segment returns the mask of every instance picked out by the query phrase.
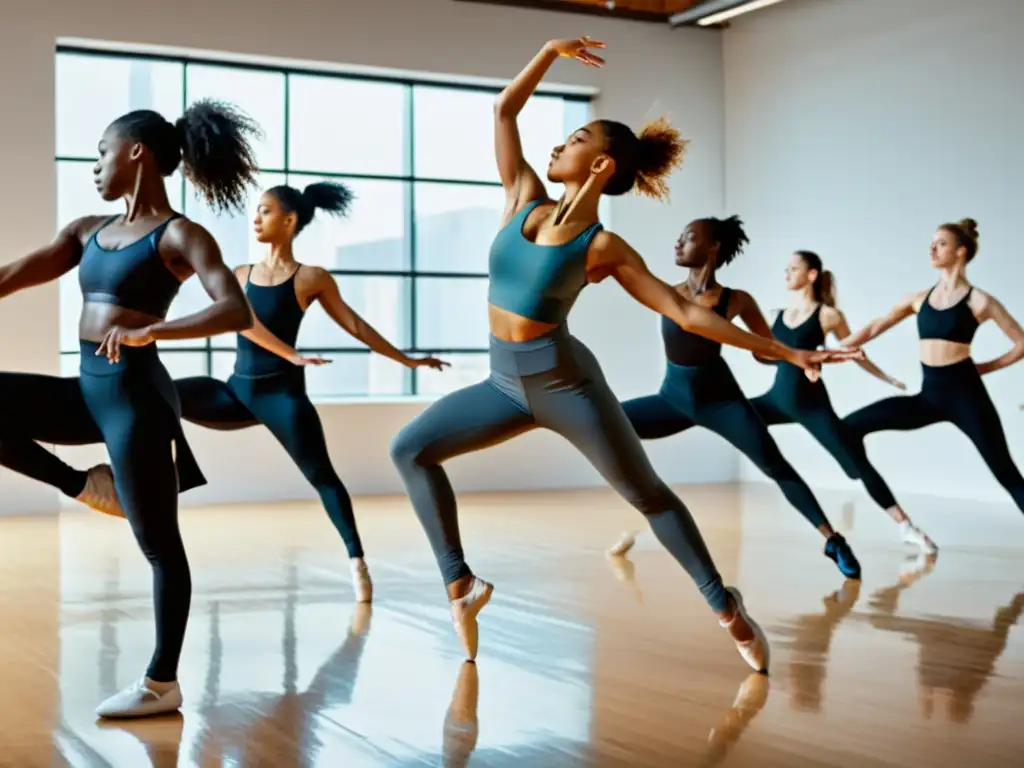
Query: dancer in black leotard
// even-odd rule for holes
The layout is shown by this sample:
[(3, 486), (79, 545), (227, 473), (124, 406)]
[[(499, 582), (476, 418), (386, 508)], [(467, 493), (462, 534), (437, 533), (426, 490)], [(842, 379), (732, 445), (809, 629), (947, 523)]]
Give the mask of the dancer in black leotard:
[[(716, 432), (741, 451), (778, 485), (789, 502), (826, 538), (825, 553), (848, 578), (860, 579), (860, 565), (845, 539), (832, 528), (809, 487), (783, 456), (758, 415), (744, 395), (722, 356), (719, 343), (693, 334), (664, 317), (661, 325), (668, 366), (660, 393), (623, 402), (623, 409), (640, 438), (646, 440), (668, 437), (698, 425)], [(737, 216), (723, 220), (712, 218), (695, 220), (688, 225), (676, 245), (676, 264), (688, 269), (687, 281), (675, 287), (680, 296), (711, 308), (728, 321), (738, 316), (752, 331), (768, 339), (773, 337), (757, 304), (748, 293), (720, 286), (716, 280), (716, 268), (730, 264), (742, 251), (747, 237)], [(608, 553), (622, 556), (633, 546), (636, 534), (627, 531)]]
[[(267, 258), (260, 264), (241, 267), (234, 273), (247, 294), (255, 316), (254, 326), (240, 334), (234, 375), (226, 382), (206, 376), (175, 380), (183, 419), (215, 430), (232, 431), (263, 424), (270, 430), (315, 489), (348, 551), (356, 600), (363, 603), (372, 600), (372, 586), (349, 495), (331, 463), (319, 415), (306, 393), (304, 366), (330, 363), (328, 359), (300, 355), (294, 347), (306, 310), (317, 301), (339, 326), (377, 352), (411, 368), (426, 366), (439, 369), (448, 364), (432, 357), (409, 357), (394, 347), (343, 301), (334, 278), (324, 269), (302, 265), (293, 258), (292, 241), (312, 220), (317, 208), (338, 215), (346, 215), (353, 195), (342, 183), (314, 183), (301, 191), (289, 186), (272, 187), (261, 196), (254, 224), (258, 241), (269, 246)], [(109, 514), (120, 514), (117, 503), (99, 493), (99, 502), (93, 506)]]
[(689, 331), (817, 370), (821, 362), (839, 358), (829, 353), (794, 352), (772, 340), (748, 334), (678, 294), (650, 273), (639, 255), (620, 238), (602, 229), (597, 214), (602, 194), (622, 195), (633, 189), (663, 198), (666, 176), (680, 160), (685, 144), (668, 124), (659, 120), (637, 134), (621, 123), (601, 119), (581, 127), (552, 152), (547, 178), (566, 186), (559, 202), (550, 199), (536, 173), (523, 157), (516, 118), (548, 69), (561, 56), (599, 67), (604, 62), (588, 49), (604, 45), (586, 38), (549, 41), (498, 98), (495, 108), (496, 159), (507, 198), (506, 215), (490, 251), (489, 313), (491, 374), (487, 380), (445, 396), (405, 427), (392, 444), (392, 455), (434, 552), (450, 601), (453, 621), (469, 659), (476, 657), (478, 642), (477, 615), (490, 599), (493, 586), (477, 577), (466, 563), (460, 538), (455, 495), (441, 464), (453, 457), (492, 446), (540, 426), (557, 432), (579, 448), (621, 495), (646, 516), (659, 540), (688, 572), (748, 663), (758, 671), (768, 665), (767, 643), (745, 615), (739, 592), (726, 588), (688, 510), (656, 474), (592, 354), (568, 332), (565, 320), (585, 285), (613, 276), (637, 301), (669, 317)]
[[(867, 458), (862, 441), (850, 438), (842, 421), (834, 410), (823, 381), (809, 381), (803, 372), (785, 363), (779, 363), (772, 389), (751, 402), (767, 426), (796, 423), (804, 427), (839, 463), (850, 478), (861, 480), (872, 499), (898, 523), (903, 540), (918, 547), (927, 554), (935, 554), (937, 549), (931, 539), (913, 524), (897, 502), (888, 486)], [(789, 310), (779, 312), (772, 327), (773, 336), (796, 349), (820, 349), (830, 333), (840, 340), (850, 335), (846, 319), (836, 306), (835, 283), (831, 272), (824, 270), (820, 257), (811, 251), (798, 251), (791, 257), (786, 273), (787, 287), (797, 295)], [(885, 373), (866, 357), (856, 361), (865, 371), (900, 389), (906, 389), (904, 384)]]
[[(199, 338), (249, 328), (253, 319), (244, 295), (208, 231), (171, 210), (163, 180), (181, 164), (186, 175), (214, 207), (225, 209), (242, 205), (246, 187), (254, 182), (255, 158), (247, 137), (259, 130), (248, 118), (226, 105), (200, 101), (174, 124), (147, 109), (126, 114), (109, 125), (99, 143), (99, 158), (94, 169), (97, 190), (106, 201), (126, 200), (127, 213), (113, 217), (87, 216), (66, 225), (53, 243), (0, 269), (0, 297), (50, 281), (78, 266), (84, 302), (80, 319), (81, 377), (71, 378), (0, 372), (0, 464), (60, 488), (71, 497), (80, 496), (87, 477), (68, 468), (35, 441), (72, 445), (104, 442), (111, 458), (113, 483), (140, 547), (152, 566), (157, 644), (144, 678), (99, 705), (98, 716), (135, 717), (171, 711), (183, 703), (176, 673), (189, 612), (191, 592), (190, 570), (177, 523), (177, 493), (206, 483), (181, 432), (179, 403), (170, 377), (157, 356), (157, 340)], [(204, 310), (170, 322), (163, 319), (182, 282), (195, 273), (214, 302)]]
[[(944, 224), (934, 234), (931, 246), (931, 263), (942, 272), (937, 286), (905, 297), (890, 311), (843, 341), (853, 348), (873, 339), (911, 315), (917, 314), (923, 381), (921, 393), (913, 396), (899, 396), (882, 400), (850, 414), (843, 420), (859, 440), (871, 433), (886, 430), (908, 431), (941, 422), (950, 422), (961, 430), (974, 444), (999, 483), (1007, 490), (1018, 507), (1024, 512), (1024, 479), (1011, 457), (1000, 419), (980, 376), (1011, 366), (1024, 356), (1024, 329), (996, 298), (972, 286), (966, 279), (966, 265), (976, 256), (978, 245), (977, 223), (970, 218), (957, 223)], [(972, 361), (969, 346), (980, 323), (993, 320), (1014, 344), (1009, 352), (985, 364)]]

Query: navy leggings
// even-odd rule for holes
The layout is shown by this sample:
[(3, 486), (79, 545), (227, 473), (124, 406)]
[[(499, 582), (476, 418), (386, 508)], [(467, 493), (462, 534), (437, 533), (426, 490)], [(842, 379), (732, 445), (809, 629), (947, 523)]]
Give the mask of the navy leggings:
[(891, 397), (874, 403), (848, 415), (843, 421), (854, 437), (862, 441), (866, 435), (880, 431), (910, 431), (941, 422), (952, 423), (972, 441), (996, 479), (1009, 493), (1020, 510), (1024, 511), (1024, 479), (1012, 458), (998, 414), (973, 361), (969, 358), (958, 363), (942, 367), (923, 366), (922, 391), (916, 395)]
[(745, 455), (777, 484), (789, 502), (816, 528), (830, 524), (810, 489), (781, 453), (762, 420), (740, 389), (724, 359), (718, 358), (712, 362), (698, 366), (682, 366), (669, 363), (659, 394), (629, 400), (623, 403), (625, 414), (641, 439), (648, 440), (672, 436), (695, 426), (704, 427), (722, 436)]
[(181, 404), (182, 419), (212, 429), (226, 431), (243, 429), (262, 424), (272, 433), (319, 495), (331, 521), (342, 538), (350, 558), (363, 557), (364, 553), (356, 525), (350, 495), (334, 469), (329, 456), (322, 425), (318, 413), (306, 394), (304, 371), (297, 366), (294, 371), (254, 378), (232, 376), (227, 383), (210, 377), (195, 377), (176, 380), (175, 384)]
[(833, 409), (828, 393), (822, 381), (810, 382), (802, 371), (794, 366), (787, 365), (780, 368), (772, 387), (767, 393), (750, 401), (752, 405), (767, 426), (797, 423), (805, 428), (838, 462), (849, 478), (861, 480), (870, 497), (884, 510), (898, 504), (888, 485), (869, 461), (862, 441), (851, 435), (847, 427)]
[(457, 456), (490, 447), (537, 427), (548, 428), (572, 442), (626, 501), (644, 514), (657, 538), (689, 574), (714, 611), (726, 611), (730, 599), (701, 535), (687, 508), (657, 475), (590, 351), (561, 327), (547, 335), (528, 342), (516, 343), (490, 339), (491, 374), (487, 380), (442, 397), (403, 429), (391, 444), (391, 455), (409, 493), (411, 502), (431, 545), (444, 581), (449, 584), (471, 572), (465, 561), (460, 537), (455, 494), (441, 463)]
[(135, 538), (152, 568), (157, 645), (145, 674), (159, 683), (175, 680), (190, 608), (191, 588), (190, 569), (178, 526), (178, 493), (206, 483), (181, 433), (177, 402), (170, 376), (158, 359), (156, 345), (137, 348), (122, 347), (120, 361), (111, 365), (106, 357), (94, 355), (99, 344), (82, 341), (80, 378), (0, 372), (0, 465), (61, 489), (74, 497), (84, 488), (85, 474), (71, 468), (37, 442), (65, 445), (105, 444), (110, 457), (117, 492)]

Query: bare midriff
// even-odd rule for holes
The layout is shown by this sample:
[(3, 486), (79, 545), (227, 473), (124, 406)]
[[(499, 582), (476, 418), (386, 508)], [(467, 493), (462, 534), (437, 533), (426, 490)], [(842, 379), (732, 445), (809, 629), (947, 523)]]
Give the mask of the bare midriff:
[(535, 321), (488, 304), (490, 333), (497, 339), (508, 342), (524, 342), (532, 340), (544, 335), (558, 327), (557, 325)]
[(162, 319), (147, 314), (115, 305), (102, 302), (85, 302), (80, 316), (79, 327), (79, 338), (86, 341), (97, 342), (102, 342), (110, 328), (117, 326), (130, 329), (139, 329), (158, 323)]
[(923, 364), (930, 367), (944, 367), (961, 362), (971, 356), (969, 344), (939, 339), (921, 339), (920, 344), (920, 359)]

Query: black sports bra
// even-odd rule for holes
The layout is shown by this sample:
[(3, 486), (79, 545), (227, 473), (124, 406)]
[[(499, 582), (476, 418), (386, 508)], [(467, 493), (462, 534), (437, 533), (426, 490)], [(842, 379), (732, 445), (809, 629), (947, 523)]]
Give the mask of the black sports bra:
[(925, 297), (918, 312), (917, 323), (919, 335), (922, 340), (928, 339), (943, 340), (970, 345), (979, 326), (978, 320), (970, 308), (968, 301), (973, 290), (971, 286), (962, 299), (952, 306), (942, 310), (936, 309), (930, 305), (930, 296), (934, 290), (934, 286)]

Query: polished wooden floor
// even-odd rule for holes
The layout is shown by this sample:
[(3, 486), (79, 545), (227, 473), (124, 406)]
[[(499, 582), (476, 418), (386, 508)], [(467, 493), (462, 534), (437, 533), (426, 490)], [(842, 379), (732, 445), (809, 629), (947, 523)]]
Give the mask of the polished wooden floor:
[(636, 514), (606, 491), (466, 496), (463, 501), (464, 540), (471, 566), (496, 584), (495, 598), (482, 616), (479, 664), (464, 664), (451, 630), (444, 596), (426, 542), (403, 498), (357, 499), (357, 510), (377, 591), (372, 609), (353, 606), (342, 548), (322, 512), (310, 503), (188, 509), (182, 521), (193, 568), (194, 599), (180, 676), (186, 701), (182, 716), (114, 725), (97, 722), (91, 712), (100, 699), (139, 676), (153, 644), (149, 570), (122, 522), (76, 511), (55, 520), (0, 520), (0, 607), (0, 766), (43, 766), (499, 766), (857, 766), (1021, 766), (1024, 754), (1024, 521), (1010, 506), (981, 511), (943, 500), (919, 501), (912, 507), (943, 549), (935, 563), (916, 558), (896, 541), (893, 526), (864, 499), (823, 493), (828, 513), (854, 544), (864, 565), (864, 583), (845, 582), (823, 556), (817, 535), (768, 486), (683, 487), (725, 577), (743, 588), (749, 608), (766, 629), (773, 646), (772, 677), (751, 676), (687, 579), (648, 534), (627, 561), (612, 565), (601, 553), (624, 527), (637, 524)]

